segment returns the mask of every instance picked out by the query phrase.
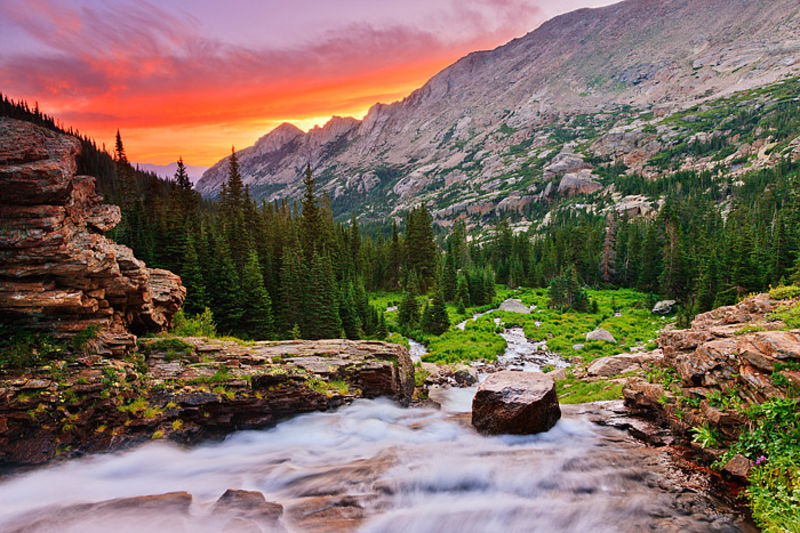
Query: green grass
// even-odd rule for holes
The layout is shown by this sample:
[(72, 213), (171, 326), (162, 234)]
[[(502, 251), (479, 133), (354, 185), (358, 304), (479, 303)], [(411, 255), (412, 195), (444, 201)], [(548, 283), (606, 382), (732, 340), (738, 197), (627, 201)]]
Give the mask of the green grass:
[(495, 333), (495, 326), (491, 319), (484, 319), (477, 322), (471, 322), (466, 325), (465, 331), (454, 328), (435, 338), (427, 344), (429, 354), (423, 356), (423, 361), (435, 363), (454, 363), (462, 361), (493, 360), (506, 349), (507, 343), (501, 336)]
[(559, 402), (563, 404), (575, 404), (599, 401), (606, 401), (622, 399), (622, 384), (602, 380), (591, 382), (576, 379), (571, 373), (567, 373), (567, 378), (556, 382), (556, 386)]
[[(430, 353), (423, 359), (427, 362), (452, 363), (463, 361), (493, 360), (506, 349), (506, 344), (494, 322), (499, 317), (504, 327), (521, 326), (529, 339), (547, 342), (548, 349), (567, 358), (581, 356), (586, 364), (597, 358), (626, 352), (634, 348), (652, 349), (656, 347), (654, 341), (659, 331), (672, 320), (651, 315), (648, 295), (631, 290), (588, 290), (589, 298), (598, 303), (598, 313), (559, 312), (548, 308), (547, 289), (524, 289), (513, 291), (498, 285), (496, 305), (471, 308), (464, 314), (457, 314), (455, 306), (447, 305), (452, 325), (448, 331), (438, 337), (416, 332), (409, 332), (413, 338), (427, 346)], [(497, 311), (473, 321), (469, 319), (463, 332), (455, 327), (457, 323), (494, 307), (509, 297), (520, 298), (525, 305), (536, 305), (537, 309), (529, 315)], [(597, 341), (586, 342), (585, 335), (598, 327), (606, 329), (617, 339), (618, 344)], [(389, 302), (397, 294), (373, 296), (372, 304)], [(386, 315), (390, 325), (395, 325), (396, 312)], [(572, 349), (576, 345), (584, 345), (579, 350)], [(621, 316), (615, 316), (615, 311), (621, 312)], [(536, 321), (541, 323), (537, 329)]]

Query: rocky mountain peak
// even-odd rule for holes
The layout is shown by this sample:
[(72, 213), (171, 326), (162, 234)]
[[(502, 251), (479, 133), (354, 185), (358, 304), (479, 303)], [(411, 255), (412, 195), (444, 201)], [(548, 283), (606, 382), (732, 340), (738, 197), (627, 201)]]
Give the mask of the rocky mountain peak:
[[(603, 136), (631, 127), (631, 117), (619, 115), (626, 109), (663, 116), (714, 98), (773, 83), (800, 72), (800, 6), (793, 0), (757, 0), (732, 2), (727, 0), (629, 0), (597, 9), (583, 9), (554, 18), (537, 29), (494, 50), (471, 53), (445, 69), (400, 102), (374, 105), (362, 121), (334, 118), (326, 125), (303, 134), (284, 125), (242, 153), (240, 168), (254, 195), (271, 200), (298, 196), (305, 163), (311, 162), (320, 185), (332, 195), (334, 212), (357, 207), (359, 212), (380, 220), (423, 201), (433, 208), (438, 222), (463, 217), (475, 219), (495, 215), (509, 197), (517, 207), (544, 200), (543, 191), (556, 188), (563, 176), (543, 171), (548, 160), (570, 142), (599, 148), (622, 145), (616, 140), (604, 144)], [(639, 150), (647, 122), (642, 120), (635, 131), (621, 134), (636, 153), (625, 160), (641, 165), (655, 147)], [(227, 176), (225, 164), (208, 170), (197, 186), (202, 194), (213, 196)], [(281, 143), (261, 142), (275, 134)], [(569, 124), (582, 115), (581, 124)], [(591, 152), (577, 157), (600, 155)]]

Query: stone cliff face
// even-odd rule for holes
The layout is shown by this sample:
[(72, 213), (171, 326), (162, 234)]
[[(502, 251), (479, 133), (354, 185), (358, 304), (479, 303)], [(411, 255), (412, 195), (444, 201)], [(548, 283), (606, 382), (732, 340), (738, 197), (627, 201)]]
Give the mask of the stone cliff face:
[(22, 121), (0, 118), (0, 281), (0, 321), (40, 329), (59, 336), (70, 336), (94, 326), (100, 330), (93, 342), (95, 352), (107, 355), (122, 355), (135, 344), (135, 334), (147, 331), (160, 331), (168, 327), (183, 302), (186, 292), (179, 277), (165, 270), (151, 269), (134, 257), (130, 249), (107, 239), (102, 234), (118, 225), (121, 215), (118, 207), (105, 204), (95, 190), (95, 178), (76, 175), (76, 157), (81, 149), (78, 140)]
[[(617, 114), (626, 105), (658, 116), (737, 91), (765, 85), (800, 71), (800, 9), (794, 0), (629, 0), (597, 10), (585, 9), (557, 17), (527, 35), (494, 50), (472, 53), (450, 66), (404, 100), (391, 104), (376, 104), (362, 121), (338, 118), (305, 134), (293, 126), (283, 125), (240, 154), (240, 170), (255, 196), (271, 199), (298, 196), (305, 162), (310, 162), (320, 183), (343, 210), (359, 204), (359, 212), (383, 217), (425, 200), (437, 209), (435, 216), (442, 220), (481, 215), (496, 209), (514, 211), (545, 191), (547, 182), (556, 188), (568, 169), (548, 177), (541, 167), (562, 150), (563, 139), (553, 133), (585, 113), (572, 136), (580, 142), (594, 142), (595, 153), (620, 155), (631, 168), (660, 148), (655, 135), (643, 133), (645, 125)], [(227, 176), (227, 158), (208, 170), (196, 186), (204, 195), (214, 195)], [(589, 178), (578, 190), (596, 189)], [(471, 213), (468, 206), (484, 206)], [(603, 132), (598, 140), (592, 132)]]
[(800, 373), (796, 370), (800, 361), (800, 330), (788, 330), (783, 322), (775, 318), (774, 311), (799, 303), (772, 299), (768, 294), (761, 294), (733, 306), (723, 307), (698, 316), (693, 322), (691, 329), (663, 331), (658, 338), (661, 354), (651, 354), (650, 361), (658, 361), (650, 379), (635, 379), (628, 382), (623, 391), (628, 405), (642, 412), (662, 419), (680, 434), (687, 434), (690, 428), (708, 425), (716, 429), (725, 443), (735, 440), (745, 424), (744, 410), (748, 405), (761, 403), (771, 398), (784, 398), (800, 390)]
[(358, 398), (390, 397), (407, 405), (414, 389), (414, 368), (405, 347), (381, 342), (336, 340), (246, 343), (198, 338), (159, 338), (138, 341), (141, 354), (121, 360), (89, 356), (29, 369), (24, 376), (0, 373), (0, 465), (31, 465), (44, 463), (58, 456), (109, 451), (151, 439), (165, 438), (184, 443), (195, 443), (208, 438), (218, 438), (236, 430), (265, 428), (293, 415), (337, 407)]

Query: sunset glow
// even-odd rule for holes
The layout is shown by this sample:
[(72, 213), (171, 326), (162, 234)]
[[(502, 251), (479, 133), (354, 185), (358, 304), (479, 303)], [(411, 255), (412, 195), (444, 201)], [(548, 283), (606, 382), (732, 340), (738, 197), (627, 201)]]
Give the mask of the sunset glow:
[(491, 48), (523, 34), (555, 14), (578, 7), (603, 5), (608, 1), (577, 0), (554, 2), (539, 0), (414, 0), (402, 3), (359, 0), (328, 2), (317, 0), (250, 2), (177, 1), (159, 3), (88, 0), (7, 0), (0, 4), (0, 91), (15, 99), (22, 98), (103, 143), (110, 144), (116, 129), (121, 129), (131, 160), (160, 164), (174, 161), (180, 154), (190, 164), (211, 165), (227, 153), (231, 145), (245, 148), (281, 122), (291, 122), (304, 129), (323, 124), (333, 115), (363, 117), (374, 103), (397, 101), (425, 83), (436, 72), (472, 50)]

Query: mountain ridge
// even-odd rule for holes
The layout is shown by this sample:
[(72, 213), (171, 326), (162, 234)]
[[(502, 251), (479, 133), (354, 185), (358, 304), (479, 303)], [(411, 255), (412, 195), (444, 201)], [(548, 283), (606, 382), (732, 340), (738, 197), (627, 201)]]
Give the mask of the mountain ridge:
[[(338, 215), (356, 208), (370, 216), (379, 217), (397, 213), (420, 201), (432, 203), (442, 221), (462, 215), (444, 212), (463, 199), (464, 186), (483, 200), (493, 195), (484, 217), (509, 197), (508, 182), (537, 164), (530, 149), (548, 144), (542, 136), (560, 128), (566, 120), (581, 113), (614, 113), (629, 107), (664, 114), (686, 108), (701, 101), (772, 83), (800, 71), (800, 7), (788, 0), (701, 1), (676, 0), (629, 0), (601, 8), (577, 10), (551, 19), (533, 31), (492, 50), (473, 52), (448, 66), (402, 100), (390, 104), (376, 103), (362, 120), (335, 117), (324, 126), (283, 139), (284, 124), (239, 154), (240, 170), (255, 197), (271, 200), (298, 197), (303, 167), (310, 161), (320, 186), (330, 194)], [(213, 196), (227, 175), (227, 159), (223, 159), (206, 172), (196, 187), (202, 194)], [(510, 184), (516, 196), (540, 192), (545, 187), (518, 187)], [(537, 179), (546, 177), (543, 168), (538, 170)]]

